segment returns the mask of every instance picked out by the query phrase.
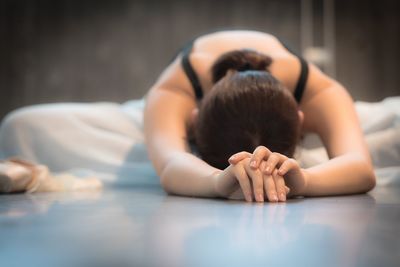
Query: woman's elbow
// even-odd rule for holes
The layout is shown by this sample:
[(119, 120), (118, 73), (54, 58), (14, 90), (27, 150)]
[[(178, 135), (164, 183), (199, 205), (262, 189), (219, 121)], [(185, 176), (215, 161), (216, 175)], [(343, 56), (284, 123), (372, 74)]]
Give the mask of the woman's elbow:
[(364, 155), (360, 154), (354, 154), (352, 155), (353, 163), (353, 170), (355, 171), (356, 175), (356, 179), (358, 186), (356, 186), (358, 192), (361, 193), (366, 193), (372, 190), (376, 185), (376, 179), (374, 169), (372, 163), (370, 159)]
[(166, 178), (162, 176), (160, 176), (160, 183), (164, 191), (168, 194), (172, 194), (172, 192), (168, 182)]
[(373, 167), (370, 163), (365, 163), (365, 171), (363, 185), (364, 183), (365, 188), (363, 191), (366, 193), (372, 190), (376, 185), (376, 178), (375, 173)]
[(369, 175), (371, 176), (367, 178), (367, 188), (366, 192), (368, 192), (372, 190), (376, 185), (376, 178), (374, 172), (371, 173), (373, 174)]
[(173, 191), (171, 187), (171, 179), (169, 179), (170, 174), (169, 173), (168, 166), (165, 166), (160, 172), (159, 176), (160, 178), (160, 183), (164, 191), (168, 194), (173, 194)]

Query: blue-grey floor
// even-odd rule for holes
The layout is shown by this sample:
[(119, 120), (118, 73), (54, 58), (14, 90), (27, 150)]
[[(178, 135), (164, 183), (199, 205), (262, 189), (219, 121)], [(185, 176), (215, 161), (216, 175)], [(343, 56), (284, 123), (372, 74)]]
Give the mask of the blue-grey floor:
[(378, 188), (369, 194), (339, 197), (314, 198), (291, 200), (283, 204), (251, 204), (242, 202), (208, 199), (202, 199), (168, 196), (157, 186), (146, 187), (106, 188), (103, 192), (91, 193), (45, 193), (33, 195), (0, 195), (0, 266), (58, 267), (69, 266), (208, 266), (355, 266), (400, 266), (400, 188)]

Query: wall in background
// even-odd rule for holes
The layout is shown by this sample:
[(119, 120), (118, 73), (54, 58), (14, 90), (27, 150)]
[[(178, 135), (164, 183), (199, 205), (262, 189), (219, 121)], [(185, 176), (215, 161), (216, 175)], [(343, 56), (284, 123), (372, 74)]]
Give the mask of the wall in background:
[[(26, 105), (41, 103), (73, 101), (115, 101), (119, 102), (142, 97), (182, 44), (197, 35), (222, 27), (248, 28), (270, 32), (285, 40), (296, 50), (300, 52), (300, 1), (286, 0), (258, 0), (248, 1), (234, 0), (204, 1), (170, 0), (99, 1), (91, 0), (74, 1), (62, 0), (55, 1), (45, 0), (2, 0), (0, 6), (0, 118), (13, 109)], [(397, 0), (358, 1), (335, 1), (336, 68), (337, 79), (346, 86), (355, 99), (373, 101), (382, 99), (386, 96), (400, 94), (400, 75), (396, 74), (400, 67), (400, 21), (398, 17), (400, 4)], [(314, 0), (316, 4), (315, 17), (317, 29), (321, 15), (318, 0)]]
[(387, 0), (379, 1), (370, 0), (366, 1), (336, 1), (336, 15), (337, 79), (345, 85), (356, 99), (367, 100), (369, 101), (380, 100), (387, 96), (396, 95), (400, 95), (400, 76), (398, 73), (400, 69), (400, 16), (400, 1), (392, 0)]

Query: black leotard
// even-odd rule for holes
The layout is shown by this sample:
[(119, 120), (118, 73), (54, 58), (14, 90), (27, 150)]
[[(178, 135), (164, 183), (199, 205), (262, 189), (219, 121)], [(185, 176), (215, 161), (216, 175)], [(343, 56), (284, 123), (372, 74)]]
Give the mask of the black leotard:
[[(198, 101), (202, 100), (203, 95), (203, 91), (197, 75), (192, 66), (190, 62), (189, 56), (191, 52), (193, 46), (194, 40), (192, 40), (183, 47), (182, 52), (182, 66), (192, 86), (195, 93), (196, 99)], [(293, 54), (299, 59), (301, 65), (301, 69), (299, 78), (294, 92), (294, 96), (297, 102), (300, 103), (302, 96), (304, 92), (308, 76), (308, 65), (306, 61), (300, 56), (293, 52), (285, 43), (281, 41), (285, 48)]]

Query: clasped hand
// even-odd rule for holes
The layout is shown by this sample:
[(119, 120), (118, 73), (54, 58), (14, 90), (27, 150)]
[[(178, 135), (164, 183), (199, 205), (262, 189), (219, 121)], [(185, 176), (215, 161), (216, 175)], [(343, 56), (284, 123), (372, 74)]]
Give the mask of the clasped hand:
[(243, 198), (244, 197), (246, 201), (250, 202), (254, 200), (260, 202), (267, 200), (271, 202), (286, 201), (288, 196), (294, 196), (302, 194), (306, 185), (305, 169), (301, 169), (297, 161), (282, 154), (271, 151), (264, 146), (258, 146), (252, 154), (248, 152), (239, 152), (231, 156), (228, 160), (230, 164), (226, 169), (217, 173), (216, 180), (216, 191), (219, 196), (232, 199)]

